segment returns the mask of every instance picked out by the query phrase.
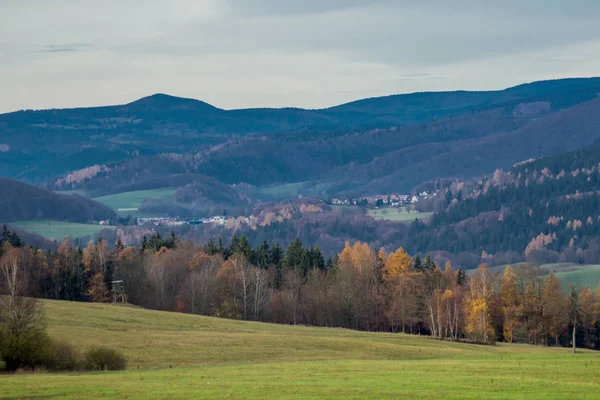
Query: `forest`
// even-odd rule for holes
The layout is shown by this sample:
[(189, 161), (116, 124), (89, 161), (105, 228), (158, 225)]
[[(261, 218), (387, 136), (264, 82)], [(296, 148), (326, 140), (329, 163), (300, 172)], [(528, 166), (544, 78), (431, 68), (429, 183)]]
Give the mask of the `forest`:
[(600, 216), (598, 212), (600, 204), (599, 188), (600, 184), (600, 146), (594, 145), (551, 157), (518, 163), (508, 171), (498, 170), (492, 175), (479, 180), (454, 182), (431, 204), (437, 211), (428, 224), (415, 222), (407, 235), (406, 248), (412, 252), (441, 250), (453, 253), (485, 253), (489, 263), (500, 264), (518, 259), (540, 264), (556, 262), (568, 262), (591, 264), (600, 261), (599, 255)]
[[(502, 274), (494, 273), (484, 264), (470, 275), (450, 264), (438, 265), (430, 258), (411, 257), (401, 248), (389, 252), (382, 248), (375, 250), (365, 243), (347, 243), (341, 252), (325, 260), (318, 248), (306, 247), (297, 239), (286, 248), (265, 243), (253, 248), (245, 237), (236, 237), (228, 244), (218, 241), (199, 246), (172, 235), (164, 238), (157, 234), (144, 238), (140, 247), (125, 247), (119, 242), (111, 250), (104, 239), (89, 243), (86, 248), (77, 248), (67, 239), (52, 253), (26, 246), (14, 232), (4, 227), (1, 237), (0, 273), (3, 292), (18, 286), (21, 295), (39, 298), (91, 302), (125, 301), (144, 308), (206, 315), (233, 319), (345, 328), (369, 331), (398, 332), (427, 335), (442, 339), (484, 343), (500, 341), (559, 346), (574, 346), (600, 349), (600, 294), (587, 289), (563, 288), (554, 274), (546, 275), (533, 266), (506, 267)], [(123, 281), (127, 298), (113, 296), (112, 286), (114, 281)]]

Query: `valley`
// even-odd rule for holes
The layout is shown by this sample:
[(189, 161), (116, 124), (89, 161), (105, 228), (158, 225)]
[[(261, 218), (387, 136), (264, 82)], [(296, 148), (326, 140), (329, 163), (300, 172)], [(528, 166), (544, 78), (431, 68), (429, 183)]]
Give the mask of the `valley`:
[(309, 0), (293, 2), (240, 0), (117, 2), (0, 1), (0, 182), (0, 399), (295, 399), (600, 399), (600, 51), (600, 1), (413, 2), (370, 0)]

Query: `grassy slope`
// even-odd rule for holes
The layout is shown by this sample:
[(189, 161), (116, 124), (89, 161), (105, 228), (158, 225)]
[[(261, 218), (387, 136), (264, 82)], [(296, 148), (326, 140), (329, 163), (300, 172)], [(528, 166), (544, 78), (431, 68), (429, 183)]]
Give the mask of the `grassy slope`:
[[(594, 290), (600, 286), (600, 265), (594, 265), (592, 264), (584, 265), (568, 263), (554, 263), (550, 264), (543, 264), (539, 268), (549, 271), (551, 270), (555, 272), (556, 277), (560, 280), (564, 291), (566, 292), (571, 284), (577, 287), (586, 286), (591, 289)], [(506, 265), (492, 267), (492, 271), (501, 274), (504, 270)], [(521, 264), (526, 264), (524, 263), (517, 263), (515, 264), (511, 264), (512, 267), (516, 267)], [(466, 272), (471, 275), (475, 270), (470, 270)]]
[(380, 209), (368, 209), (368, 215), (376, 219), (385, 219), (398, 222), (411, 222), (417, 219), (422, 219), (430, 217), (434, 213), (421, 213), (417, 211), (409, 211), (402, 208), (384, 208)]
[(120, 193), (101, 197), (93, 199), (104, 204), (114, 209), (120, 214), (127, 215), (138, 209), (143, 201), (147, 199), (167, 199), (172, 197), (175, 193), (177, 189), (169, 188), (160, 188), (162, 189), (145, 190)]
[(557, 273), (556, 276), (567, 286), (571, 285), (578, 286), (586, 286), (591, 289), (596, 289), (600, 282), (600, 265), (587, 265), (583, 266), (580, 266), (580, 269), (571, 271)]
[(0, 398), (42, 397), (83, 399), (112, 398), (116, 399), (238, 398), (421, 398), (425, 397), (466, 398), (591, 398), (599, 392), (600, 354), (587, 351), (572, 356), (566, 349), (552, 349), (519, 345), (480, 346), (436, 341), (428, 338), (393, 334), (365, 333), (336, 329), (283, 326), (150, 311), (129, 307), (61, 302), (45, 302), (51, 335), (70, 341), (81, 349), (98, 343), (121, 349), (130, 360), (129, 371), (114, 373), (0, 376)]
[(93, 237), (101, 231), (105, 229), (115, 229), (115, 226), (106, 226), (55, 221), (21, 221), (9, 223), (10, 225), (20, 228), (28, 232), (31, 232), (51, 240), (60, 241), (65, 237), (70, 236), (74, 238), (79, 237), (83, 237), (89, 235)]

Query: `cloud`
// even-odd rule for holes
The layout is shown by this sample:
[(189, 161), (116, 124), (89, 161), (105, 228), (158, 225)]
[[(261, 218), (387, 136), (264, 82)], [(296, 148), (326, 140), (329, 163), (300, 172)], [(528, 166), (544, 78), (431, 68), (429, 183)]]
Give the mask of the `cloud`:
[(313, 1), (315, 0), (298, 1), (263, 0), (254, 2), (245, 0), (228, 0), (227, 3), (232, 13), (258, 16), (261, 15), (276, 16), (318, 14), (363, 7), (372, 7), (378, 4), (393, 3), (388, 0), (329, 0)]
[(41, 49), (35, 51), (41, 53), (55, 53), (76, 52), (81, 51), (92, 46), (92, 44), (88, 43), (72, 43), (68, 44), (49, 44), (43, 45)]
[(319, 107), (370, 96), (412, 91), (499, 88), (526, 81), (567, 76), (598, 74), (600, 58), (597, 50), (600, 39), (600, 2), (593, 0), (515, 0), (493, 1), (468, 0), (419, 2), (396, 0), (310, 0), (285, 2), (277, 0), (145, 0), (143, 7), (135, 0), (34, 0), (28, 1), (0, 0), (0, 99), (0, 112), (29, 107), (54, 107), (126, 102), (154, 92), (165, 92), (203, 99), (223, 107), (288, 106)]

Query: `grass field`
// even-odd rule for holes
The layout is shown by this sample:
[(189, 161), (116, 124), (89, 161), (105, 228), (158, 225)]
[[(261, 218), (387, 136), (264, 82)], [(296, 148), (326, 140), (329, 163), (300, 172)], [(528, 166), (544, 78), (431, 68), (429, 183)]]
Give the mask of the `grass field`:
[(552, 270), (556, 273), (557, 279), (558, 277), (566, 288), (570, 285), (579, 286), (585, 286), (595, 290), (600, 282), (600, 265), (584, 265), (563, 263), (565, 264), (546, 264), (542, 266), (543, 269)]
[(367, 213), (370, 216), (376, 219), (382, 220), (382, 219), (399, 222), (411, 222), (417, 219), (424, 219), (429, 217), (434, 213), (422, 213), (417, 211), (411, 210), (407, 210), (404, 208), (382, 208), (378, 209), (369, 209)]
[(10, 225), (24, 230), (30, 232), (34, 233), (51, 240), (60, 241), (69, 235), (74, 238), (87, 236), (89, 235), (94, 237), (101, 231), (105, 229), (117, 229), (113, 226), (106, 226), (87, 224), (72, 223), (68, 222), (50, 221), (23, 221), (10, 223)]
[(260, 193), (273, 196), (297, 196), (305, 186), (306, 182), (299, 182), (295, 183), (277, 185), (261, 187), (259, 189)]
[[(564, 291), (566, 292), (571, 284), (576, 287), (586, 286), (593, 290), (599, 287), (600, 283), (600, 265), (584, 265), (569, 263), (553, 263), (551, 264), (544, 264), (539, 267), (542, 269), (548, 271), (553, 270), (556, 276), (561, 282)], [(492, 271), (499, 273), (503, 272), (506, 266), (500, 266), (492, 267)], [(513, 267), (517, 266), (521, 263), (516, 263)], [(468, 273), (472, 273), (472, 271), (468, 271)]]
[(66, 340), (81, 348), (101, 344), (121, 349), (129, 360), (129, 370), (115, 373), (85, 373), (0, 376), (0, 398), (141, 399), (240, 399), (245, 398), (278, 399), (318, 398), (324, 399), (383, 398), (409, 398), (494, 399), (507, 398), (552, 399), (595, 398), (600, 392), (600, 354), (588, 351), (573, 355), (568, 350), (517, 345), (480, 346), (438, 341), (429, 338), (396, 334), (364, 333), (338, 329), (298, 327), (234, 321), (180, 314), (158, 312), (123, 306), (45, 301), (49, 330), (52, 336)]
[(144, 200), (151, 199), (167, 199), (172, 197), (175, 193), (177, 189), (169, 188), (163, 188), (159, 189), (126, 192), (95, 198), (94, 199), (114, 209), (121, 215), (139, 215), (138, 210)]

